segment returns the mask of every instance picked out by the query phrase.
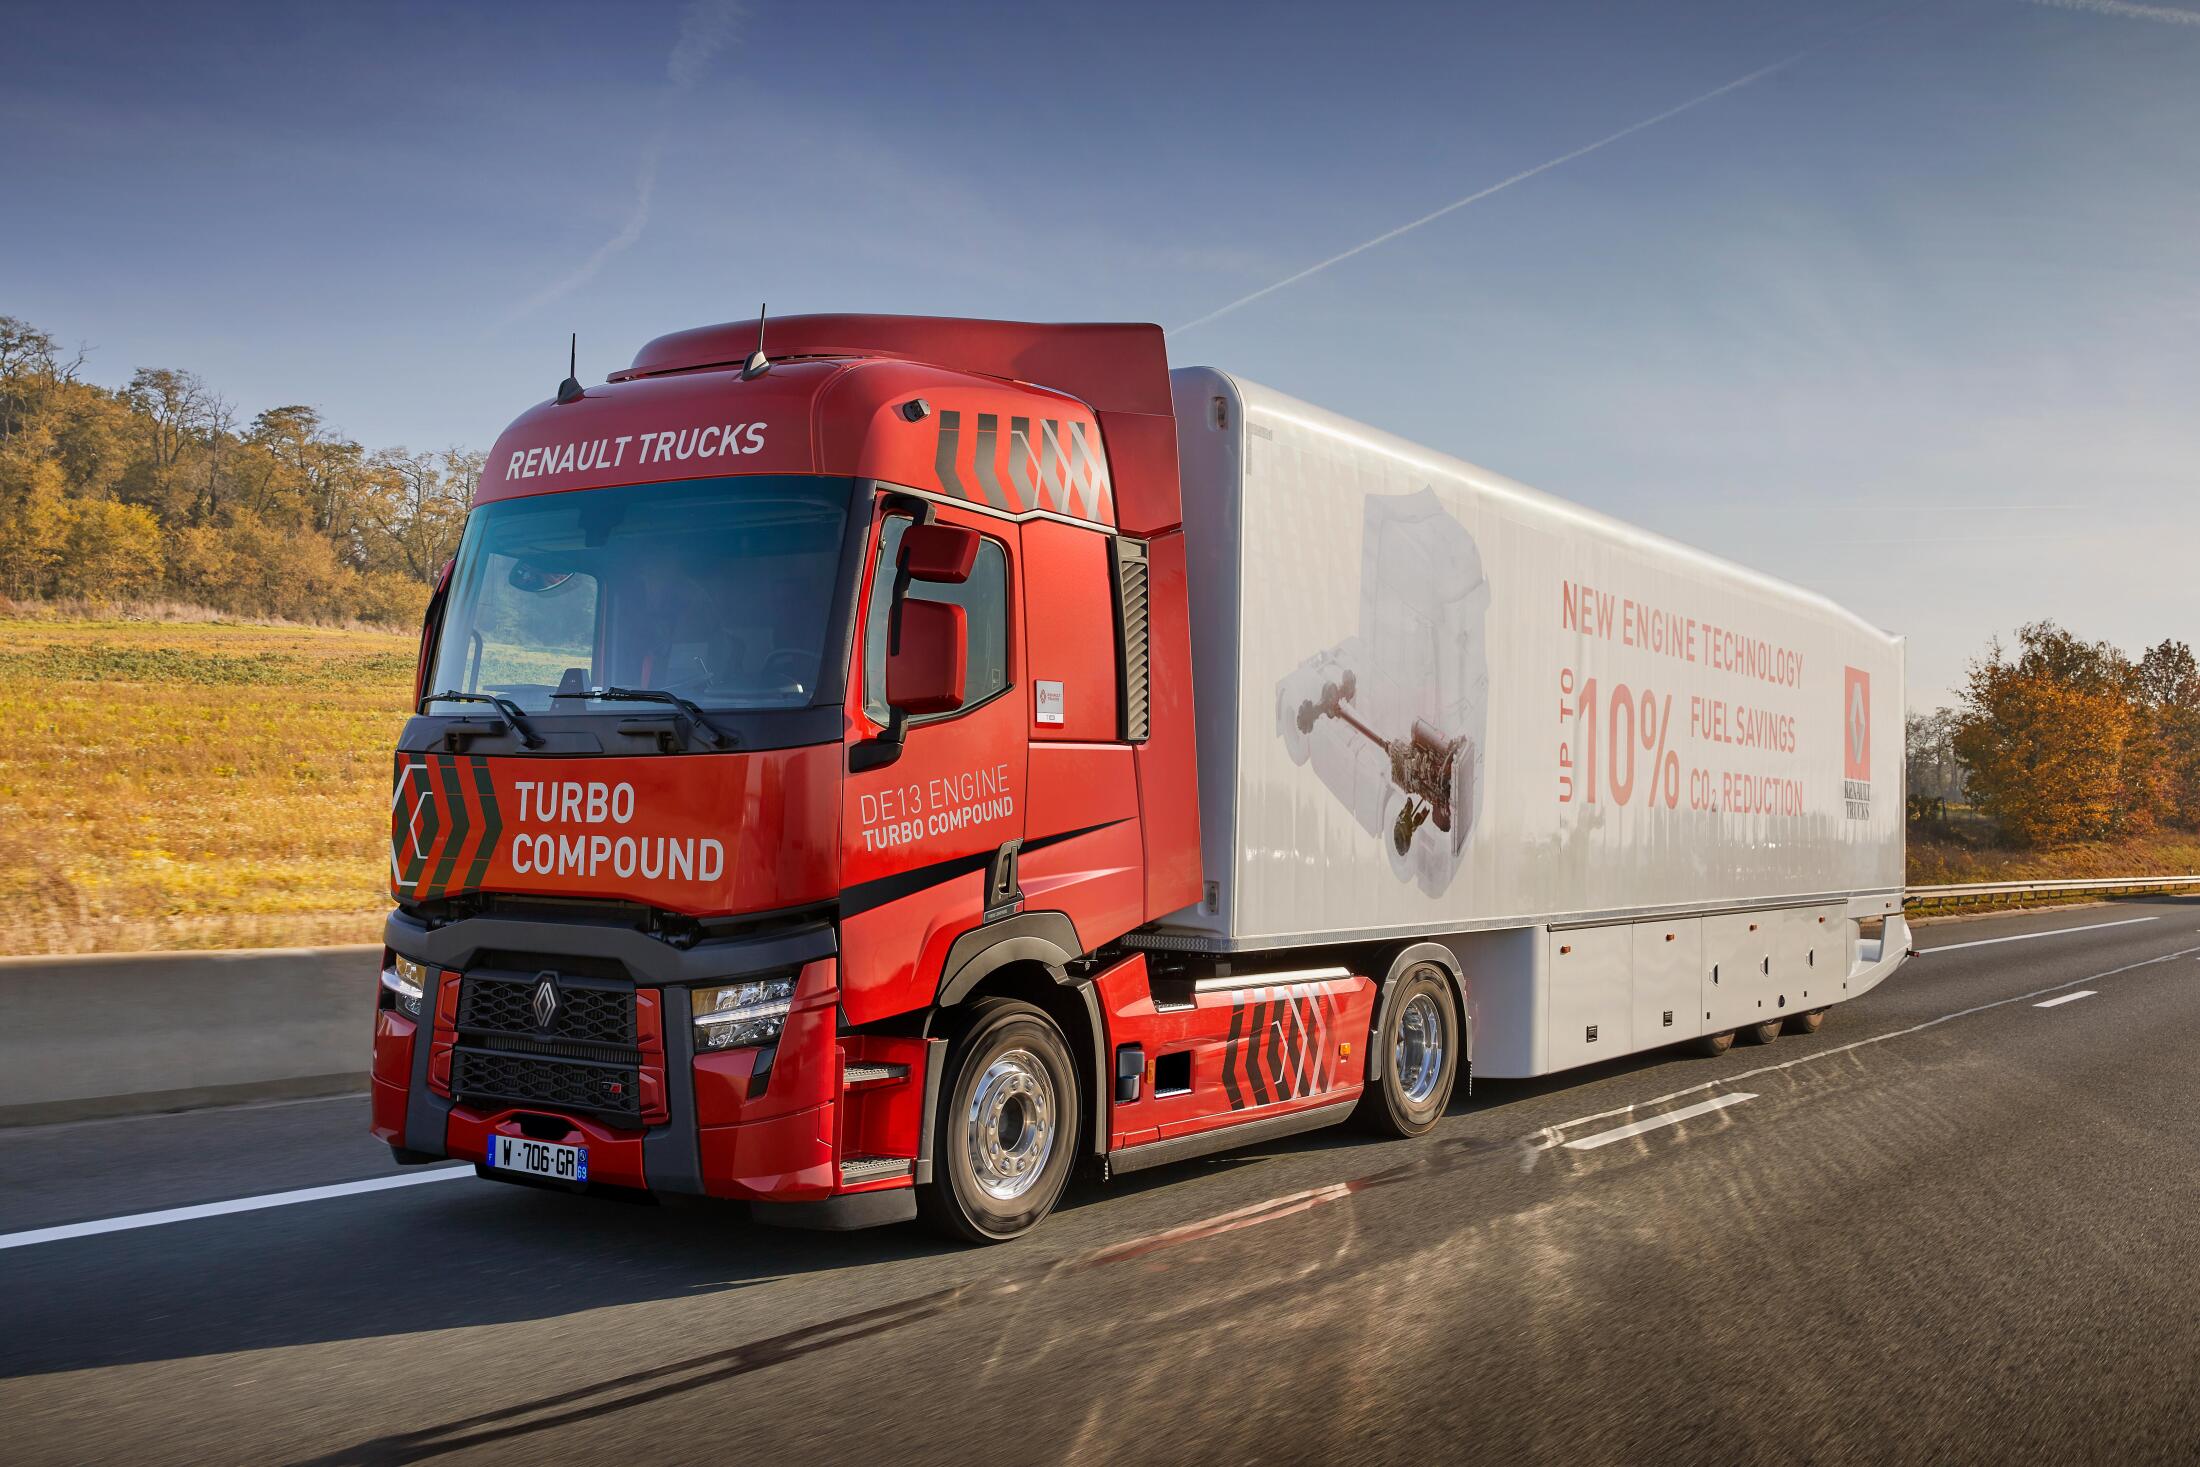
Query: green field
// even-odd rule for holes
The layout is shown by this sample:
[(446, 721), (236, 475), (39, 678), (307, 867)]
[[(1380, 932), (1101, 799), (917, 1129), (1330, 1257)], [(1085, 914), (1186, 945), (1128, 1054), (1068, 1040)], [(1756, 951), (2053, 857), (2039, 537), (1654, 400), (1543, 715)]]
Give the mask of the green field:
[(404, 633), (215, 623), (0, 618), (0, 879), (0, 954), (373, 942), (384, 910), (390, 753), (409, 703), (415, 641)]

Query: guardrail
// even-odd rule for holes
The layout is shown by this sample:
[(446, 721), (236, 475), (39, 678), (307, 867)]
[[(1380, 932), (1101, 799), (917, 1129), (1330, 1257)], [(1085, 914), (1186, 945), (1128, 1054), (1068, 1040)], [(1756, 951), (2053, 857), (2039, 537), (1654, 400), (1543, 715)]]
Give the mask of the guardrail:
[[(0, 1128), (277, 1098), (357, 1093), (366, 1088), (379, 945), (344, 948), (0, 958)], [(1914, 917), (2140, 894), (2200, 891), (2200, 875), (1920, 886), (1905, 892), (1905, 912)]]
[(366, 1090), (380, 950), (375, 946), (0, 958), (0, 1127), (202, 1107), (243, 1101), (353, 1093)]
[(2049, 880), (1919, 886), (1905, 890), (1905, 911), (1912, 915), (1936, 915), (2019, 906), (2032, 906), (2124, 896), (2186, 892), (2200, 893), (2200, 876), (2144, 876), (2110, 879)]

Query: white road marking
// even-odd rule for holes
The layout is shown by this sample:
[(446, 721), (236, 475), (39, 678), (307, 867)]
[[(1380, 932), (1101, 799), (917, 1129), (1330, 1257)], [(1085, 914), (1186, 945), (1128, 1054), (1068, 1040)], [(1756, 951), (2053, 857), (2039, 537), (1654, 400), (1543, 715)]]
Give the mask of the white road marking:
[(2066, 994), (2036, 1003), (2033, 1007), (2042, 1008), (2051, 1008), (2096, 995), (2095, 990), (2081, 990)]
[(1568, 1149), (1590, 1150), (1756, 1098), (1752, 1092), (1726, 1094), (1674, 1111), (1566, 1142)]
[(0, 1235), (0, 1250), (283, 1206), (345, 1196), (396, 1189), (474, 1176), (472, 1166), (459, 1166), (390, 1177), (369, 1179), (90, 1221)]
[(1916, 949), (1919, 955), (2025, 940), (2074, 934), (2160, 920), (2155, 915), (2038, 932), (1940, 945), (1935, 947)]
[(2182, 949), (2103, 972), (1948, 1013), (1920, 1023), (1729, 1076), (1707, 1081), (1641, 1102), (1547, 1126), (1522, 1141), (1534, 1153), (1562, 1144), (1563, 1132), (1578, 1126), (1630, 1114), (1640, 1109), (1664, 1105), (1682, 1097), (1808, 1064), (1916, 1033), (1961, 1018), (2013, 1004), (2029, 1002), (2086, 984), (2199, 953), (2200, 947)]

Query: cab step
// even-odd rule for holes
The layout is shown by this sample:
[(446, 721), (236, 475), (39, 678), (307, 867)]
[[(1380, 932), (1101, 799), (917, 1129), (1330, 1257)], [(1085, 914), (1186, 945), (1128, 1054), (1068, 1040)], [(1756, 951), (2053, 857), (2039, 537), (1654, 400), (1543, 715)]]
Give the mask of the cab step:
[(883, 1156), (854, 1156), (843, 1161), (840, 1168), (841, 1181), (844, 1186), (872, 1182), (907, 1175), (911, 1172), (913, 1164), (910, 1158)]
[(851, 1085), (902, 1079), (909, 1073), (908, 1065), (867, 1061), (849, 1061), (844, 1064), (843, 1073), (844, 1084)]

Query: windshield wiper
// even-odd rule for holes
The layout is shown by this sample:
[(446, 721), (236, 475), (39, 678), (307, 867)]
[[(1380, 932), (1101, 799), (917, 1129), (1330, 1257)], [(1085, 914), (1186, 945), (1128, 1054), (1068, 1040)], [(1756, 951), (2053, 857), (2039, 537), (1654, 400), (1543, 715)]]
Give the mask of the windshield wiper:
[(737, 741), (712, 723), (700, 707), (685, 697), (665, 690), (624, 688), (613, 686), (571, 691), (560, 691), (550, 694), (553, 699), (585, 699), (599, 701), (660, 703), (675, 707), (708, 735), (712, 747), (722, 749), (733, 747)]
[(505, 698), (489, 694), (454, 691), (445, 691), (429, 695), (421, 700), (420, 707), (423, 711), (428, 704), (439, 701), (476, 702), (490, 704), (525, 747), (531, 749), (541, 747), (543, 740), (526, 722), (518, 705)]

